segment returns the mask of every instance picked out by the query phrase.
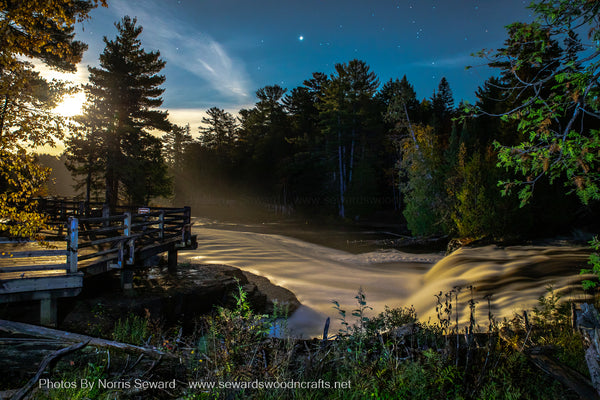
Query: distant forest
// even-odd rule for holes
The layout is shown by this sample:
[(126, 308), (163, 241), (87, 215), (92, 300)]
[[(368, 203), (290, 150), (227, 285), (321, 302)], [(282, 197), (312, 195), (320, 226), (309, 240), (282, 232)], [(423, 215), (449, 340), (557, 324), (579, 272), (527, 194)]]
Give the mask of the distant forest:
[(175, 204), (188, 204), (201, 213), (210, 205), (234, 212), (246, 209), (268, 210), (285, 215), (358, 221), (378, 219), (405, 225), (414, 236), (447, 235), (453, 237), (511, 237), (570, 232), (574, 227), (594, 229), (598, 195), (596, 159), (598, 123), (595, 111), (598, 87), (588, 69), (595, 66), (585, 62), (585, 49), (575, 31), (519, 22), (509, 26), (505, 48), (496, 50), (485, 62), (500, 72), (483, 83), (476, 92), (477, 103), (455, 105), (450, 84), (444, 77), (431, 97), (419, 100), (406, 76), (381, 83), (366, 62), (354, 59), (337, 65), (330, 75), (315, 71), (301, 86), (289, 90), (274, 84), (257, 90), (255, 107), (232, 114), (217, 107), (210, 108), (200, 127), (171, 125), (165, 112), (156, 110), (162, 103), (164, 76), (158, 74), (165, 64), (158, 52), (145, 53), (137, 36), (142, 32), (135, 19), (125, 17), (116, 25), (120, 33), (114, 41), (107, 40), (98, 68), (90, 68), (90, 83), (86, 87), (88, 101), (80, 128), (67, 139), (66, 164), (75, 177), (82, 199), (102, 199), (114, 206), (118, 201), (144, 205), (157, 198), (168, 198)]
[[(443, 77), (432, 97), (420, 100), (406, 77), (381, 84), (365, 62), (353, 60), (336, 66), (333, 75), (315, 73), (300, 86), (289, 91), (276, 85), (258, 89), (255, 108), (239, 110), (239, 119), (219, 108), (211, 108), (199, 129), (199, 140), (192, 140), (190, 127), (177, 127), (165, 137), (165, 151), (174, 179), (174, 195), (177, 203), (194, 204), (202, 201), (236, 199), (236, 204), (270, 207), (281, 212), (292, 212), (310, 216), (336, 216), (352, 219), (384, 218), (406, 223), (414, 235), (454, 235), (465, 237), (496, 235), (551, 233), (563, 230), (578, 219), (589, 218), (590, 207), (582, 207), (576, 196), (564, 194), (563, 182), (539, 182), (534, 199), (522, 209), (517, 196), (503, 196), (497, 182), (510, 179), (511, 173), (498, 166), (498, 154), (493, 142), (511, 145), (519, 143), (521, 139), (516, 123), (485, 115), (473, 118), (466, 114), (464, 104), (454, 105), (450, 84)], [(477, 92), (478, 103), (474, 106), (500, 114), (514, 106), (509, 101), (493, 101), (506, 97), (501, 88), (507, 86), (500, 79), (490, 78)]]
[[(565, 194), (562, 182), (538, 183), (534, 199), (522, 209), (517, 196), (503, 196), (497, 182), (510, 178), (511, 173), (498, 166), (498, 155), (493, 142), (509, 145), (517, 144), (521, 139), (515, 123), (484, 114), (475, 118), (466, 112), (464, 103), (455, 106), (449, 82), (443, 77), (432, 97), (419, 100), (406, 76), (380, 84), (377, 77), (364, 61), (353, 60), (336, 65), (334, 74), (315, 73), (300, 86), (289, 91), (277, 85), (263, 87), (256, 92), (257, 102), (253, 108), (240, 110), (237, 117), (216, 107), (210, 109), (195, 133), (190, 126), (175, 126), (162, 137), (164, 159), (172, 180), (172, 201), (176, 204), (188, 204), (197, 209), (233, 208), (270, 210), (284, 214), (311, 217), (340, 217), (354, 220), (376, 218), (406, 224), (414, 235), (454, 235), (462, 237), (521, 235), (564, 231), (577, 221), (588, 220), (593, 210), (582, 206), (576, 196)], [(498, 78), (491, 78), (478, 89), (476, 107), (500, 114), (514, 106), (506, 96), (507, 83)], [(94, 177), (97, 182), (92, 200), (104, 198), (103, 169)], [(79, 187), (82, 194), (85, 186), (82, 181)]]

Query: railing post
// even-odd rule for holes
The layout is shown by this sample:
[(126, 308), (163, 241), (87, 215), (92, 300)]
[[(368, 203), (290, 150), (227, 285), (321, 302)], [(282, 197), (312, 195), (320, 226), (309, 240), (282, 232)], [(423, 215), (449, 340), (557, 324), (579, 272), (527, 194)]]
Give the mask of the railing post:
[(74, 273), (78, 271), (77, 263), (78, 253), (78, 219), (73, 217), (69, 217), (68, 223), (67, 246), (68, 255), (67, 256), (67, 273)]
[(78, 204), (78, 209), (77, 211), (79, 216), (86, 217), (88, 216), (86, 210), (86, 202), (84, 201), (80, 201)]
[(183, 222), (184, 222), (182, 233), (182, 239), (183, 243), (188, 244), (191, 240), (191, 209), (189, 206), (185, 206), (184, 209), (184, 218)]
[(103, 227), (107, 227), (110, 225), (110, 221), (108, 219), (110, 215), (110, 208), (108, 204), (103, 204), (102, 211), (102, 218), (104, 219), (103, 223)]
[[(132, 215), (130, 211), (125, 212), (124, 225), (124, 236), (131, 237), (132, 233), (131, 224), (132, 226)], [(135, 244), (133, 239), (127, 239), (128, 251), (128, 258), (126, 263), (133, 266), (134, 262)]]
[(164, 238), (164, 223), (165, 211), (163, 210), (161, 210), (159, 216), (159, 237), (162, 241)]

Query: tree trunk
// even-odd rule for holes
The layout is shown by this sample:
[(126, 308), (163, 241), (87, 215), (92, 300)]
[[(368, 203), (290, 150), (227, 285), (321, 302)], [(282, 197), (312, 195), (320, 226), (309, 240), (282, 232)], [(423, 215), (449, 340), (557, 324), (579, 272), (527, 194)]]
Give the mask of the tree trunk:
[(0, 141), (2, 138), (3, 134), (3, 130), (5, 119), (5, 117), (7, 110), (9, 99), (9, 97), (7, 93), (5, 96), (4, 103), (0, 117)]

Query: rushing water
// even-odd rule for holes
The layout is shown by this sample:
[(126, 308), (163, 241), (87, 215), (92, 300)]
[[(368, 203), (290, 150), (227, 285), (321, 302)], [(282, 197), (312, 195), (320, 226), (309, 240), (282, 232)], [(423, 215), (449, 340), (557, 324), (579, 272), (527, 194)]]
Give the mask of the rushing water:
[(193, 231), (198, 237), (198, 250), (180, 252), (181, 261), (189, 260), (193, 262), (227, 264), (268, 278), (274, 283), (293, 291), (303, 306), (288, 320), (291, 331), (306, 336), (321, 335), (326, 317), (332, 318), (332, 333), (337, 331), (337, 312), (333, 309), (332, 300), (337, 300), (349, 315), (357, 306), (355, 298), (360, 287), (366, 292), (367, 304), (373, 308), (372, 314), (382, 312), (385, 306), (394, 307), (414, 306), (420, 319), (436, 321), (435, 294), (448, 291), (458, 286), (463, 287), (458, 299), (463, 307), (460, 313), (461, 319), (467, 318), (466, 306), (472, 291), (463, 288), (473, 284), (475, 298), (478, 302), (479, 320), (482, 326), (487, 326), (487, 321), (480, 320), (488, 311), (483, 296), (492, 294), (492, 313), (496, 318), (511, 317), (513, 313), (533, 307), (549, 285), (571, 298), (582, 298), (578, 290), (580, 278), (579, 271), (586, 263), (588, 252), (585, 247), (569, 246), (514, 246), (502, 248), (491, 245), (483, 247), (461, 249), (446, 257), (440, 254), (414, 254), (388, 249), (357, 254), (316, 244), (285, 236), (244, 231), (238, 227), (234, 230), (196, 226)]

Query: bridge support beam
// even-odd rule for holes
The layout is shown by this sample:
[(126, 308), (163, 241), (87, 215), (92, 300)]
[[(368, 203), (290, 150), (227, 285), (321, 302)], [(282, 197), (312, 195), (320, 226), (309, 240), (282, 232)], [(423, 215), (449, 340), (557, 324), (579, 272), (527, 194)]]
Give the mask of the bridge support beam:
[(175, 249), (172, 249), (168, 250), (168, 272), (171, 273), (175, 273), (177, 268), (177, 250)]
[(58, 322), (57, 313), (57, 298), (51, 295), (48, 297), (40, 300), (40, 324), (44, 326), (52, 327), (56, 327)]
[(132, 289), (133, 287), (133, 281), (134, 271), (131, 269), (125, 269), (125, 268), (121, 270), (121, 288), (124, 290)]

